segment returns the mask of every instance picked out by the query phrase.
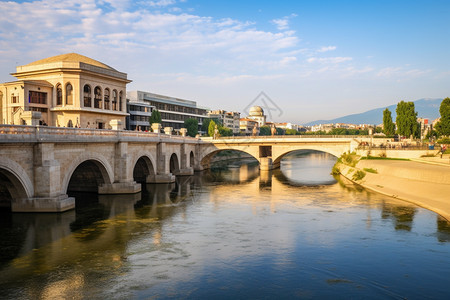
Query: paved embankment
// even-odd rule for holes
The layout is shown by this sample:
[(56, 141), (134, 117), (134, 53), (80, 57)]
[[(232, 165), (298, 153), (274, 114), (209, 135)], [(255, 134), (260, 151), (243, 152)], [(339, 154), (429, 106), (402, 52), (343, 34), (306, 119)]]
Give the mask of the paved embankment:
[[(450, 166), (443, 164), (432, 164), (424, 161), (372, 160), (360, 160), (354, 168), (346, 165), (341, 164), (338, 166), (342, 175), (347, 178), (367, 188), (386, 195), (413, 203), (430, 210), (434, 211), (450, 221)], [(353, 180), (353, 175), (358, 170), (365, 171), (365, 176), (360, 180)], [(372, 173), (374, 169), (377, 173)]]

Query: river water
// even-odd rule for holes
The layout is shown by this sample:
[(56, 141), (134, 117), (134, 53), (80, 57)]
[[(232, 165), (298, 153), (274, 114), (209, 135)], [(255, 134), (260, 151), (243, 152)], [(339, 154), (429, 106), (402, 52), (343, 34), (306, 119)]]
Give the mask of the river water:
[(450, 225), (436, 214), (413, 205), (370, 192), (329, 174), (336, 158), (320, 152), (297, 152), (281, 161), (281, 170), (260, 173), (256, 164), (235, 162), (215, 166), (212, 170), (190, 177), (180, 177), (175, 184), (147, 185), (143, 194), (106, 196), (77, 194), (77, 210), (59, 214), (20, 214), (2, 213), (0, 221), (0, 298), (10, 299), (245, 299), (324, 298), (343, 299), (354, 298), (375, 299), (386, 298), (399, 299), (448, 298), (450, 281)]

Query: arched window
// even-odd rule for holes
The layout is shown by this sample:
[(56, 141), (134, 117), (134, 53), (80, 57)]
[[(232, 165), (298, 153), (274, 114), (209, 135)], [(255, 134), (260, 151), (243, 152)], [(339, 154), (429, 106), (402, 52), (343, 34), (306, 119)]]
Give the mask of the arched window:
[(72, 128), (73, 127), (73, 123), (72, 120), (69, 120), (67, 126), (68, 127)]
[(112, 110), (117, 110), (117, 91), (115, 90), (113, 90), (112, 106)]
[(104, 105), (104, 109), (108, 109), (109, 111), (110, 107), (110, 91), (107, 87), (104, 92), (104, 101), (105, 101)]
[(57, 84), (56, 89), (56, 104), (57, 106), (61, 106), (63, 103), (63, 97), (62, 88), (61, 84)]
[(117, 110), (122, 111), (122, 102), (123, 94), (121, 90), (119, 93), (119, 109)]
[(84, 96), (84, 107), (92, 107), (91, 94), (91, 88), (90, 86), (86, 84), (83, 89), (84, 93), (83, 98)]
[(73, 105), (73, 88), (71, 84), (69, 82), (66, 86), (66, 105)]
[(98, 85), (94, 90), (94, 107), (97, 108), (102, 108), (102, 92), (100, 87)]

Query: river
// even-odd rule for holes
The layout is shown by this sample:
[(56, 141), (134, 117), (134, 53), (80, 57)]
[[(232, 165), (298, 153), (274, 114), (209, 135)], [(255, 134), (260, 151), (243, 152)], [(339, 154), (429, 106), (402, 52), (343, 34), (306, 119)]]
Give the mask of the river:
[(255, 163), (235, 161), (214, 166), (211, 170), (188, 177), (180, 177), (175, 184), (146, 185), (144, 192), (134, 195), (99, 196), (90, 194), (77, 194), (76, 210), (58, 214), (29, 214), (2, 212), (0, 218), (0, 299), (247, 299), (324, 298), (343, 299), (354, 298), (375, 299), (386, 298), (399, 299), (448, 298), (450, 279), (450, 225), (435, 213), (407, 203), (373, 193), (329, 174), (336, 158), (322, 152), (296, 152), (283, 159), (280, 169), (261, 173)]

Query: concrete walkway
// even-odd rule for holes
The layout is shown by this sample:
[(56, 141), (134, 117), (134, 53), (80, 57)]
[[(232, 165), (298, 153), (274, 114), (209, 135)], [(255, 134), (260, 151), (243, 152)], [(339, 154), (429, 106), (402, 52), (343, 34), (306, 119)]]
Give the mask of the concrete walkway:
[[(450, 164), (442, 162), (439, 156), (437, 161), (433, 158), (424, 158), (413, 161), (381, 160), (363, 160), (359, 161), (355, 168), (343, 165), (340, 166), (341, 174), (352, 181), (352, 175), (355, 169), (362, 170), (367, 169), (377, 170), (377, 174), (365, 171), (366, 175), (362, 180), (354, 181), (368, 189), (402, 200), (413, 203), (417, 205), (433, 211), (439, 214), (450, 221)], [(441, 159), (447, 162), (449, 158), (446, 157)]]

